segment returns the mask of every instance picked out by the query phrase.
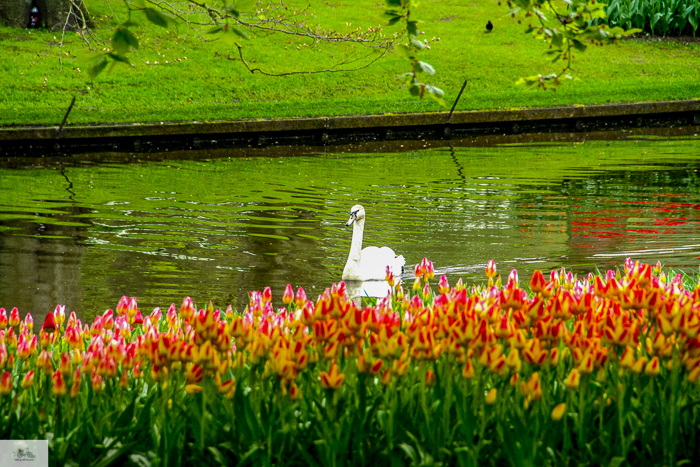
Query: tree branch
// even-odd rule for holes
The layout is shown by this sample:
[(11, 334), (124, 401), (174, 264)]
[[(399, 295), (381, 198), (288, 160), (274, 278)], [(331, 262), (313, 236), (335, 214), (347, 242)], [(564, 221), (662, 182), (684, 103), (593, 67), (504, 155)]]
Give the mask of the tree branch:
[[(233, 43), (237, 46), (240, 60), (248, 70), (253, 74), (256, 72), (268, 76), (285, 76), (303, 74), (333, 73), (340, 72), (348, 72), (357, 71), (368, 67), (385, 56), (388, 52), (388, 48), (368, 63), (360, 67), (345, 69), (336, 69), (336, 67), (355, 62), (363, 59), (369, 56), (369, 55), (349, 61), (341, 62), (328, 69), (304, 71), (294, 71), (279, 73), (274, 73), (268, 72), (259, 68), (252, 68), (245, 59), (242, 50), (244, 48), (237, 43)], [(239, 59), (237, 59), (227, 55), (226, 58), (235, 61)]]

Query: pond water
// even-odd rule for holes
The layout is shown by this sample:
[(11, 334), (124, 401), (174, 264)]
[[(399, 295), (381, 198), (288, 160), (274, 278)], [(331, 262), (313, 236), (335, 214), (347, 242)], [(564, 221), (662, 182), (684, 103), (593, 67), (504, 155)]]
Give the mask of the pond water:
[[(461, 141), (401, 141), (315, 148), (226, 149), (135, 154), (102, 153), (62, 158), (9, 159), (0, 163), (0, 307), (19, 307), (21, 315), (30, 312), (39, 320), (59, 303), (87, 318), (115, 307), (121, 295), (136, 296), (144, 313), (191, 296), (200, 308), (211, 298), (217, 307), (245, 308), (247, 292), (271, 286), (275, 303), (280, 305), (284, 285), (303, 286), (311, 300), (340, 278), (348, 253), (352, 231), (344, 226), (351, 205), (363, 204), (367, 212), (364, 245), (389, 246), (405, 256), (411, 266), (427, 256), (453, 284), (460, 276), (468, 283), (483, 283), (486, 260), (495, 259), (502, 275), (517, 267), (522, 281), (528, 280), (535, 269), (549, 270), (563, 266), (580, 273), (619, 266), (626, 256), (696, 274), (700, 260), (700, 140), (691, 134), (683, 137), (620, 137), (621, 141), (559, 140), (552, 143), (519, 143), (514, 139), (479, 138)], [(412, 269), (407, 267), (404, 282), (410, 286)]]

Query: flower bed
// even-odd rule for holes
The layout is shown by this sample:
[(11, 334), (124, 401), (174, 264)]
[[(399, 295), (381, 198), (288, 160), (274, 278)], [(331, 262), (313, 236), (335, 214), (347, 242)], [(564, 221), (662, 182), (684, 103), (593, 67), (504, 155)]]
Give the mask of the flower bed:
[(432, 290), (433, 264), (424, 259), (417, 267), (413, 290), (406, 290), (390, 276), (391, 294), (361, 309), (348, 298), (344, 283), (334, 284), (314, 302), (288, 285), (283, 296), (284, 309), (274, 311), (271, 291), (252, 292), (246, 313), (215, 310), (212, 304), (198, 311), (189, 297), (163, 314), (158, 308), (144, 318), (134, 298), (122, 297), (117, 307), (85, 325), (61, 306), (49, 315), (36, 336), (30, 314), (21, 322), (18, 310), (0, 312), (0, 439), (49, 439), (52, 464), (135, 464), (368, 465), (420, 464), (475, 465), (533, 465), (649, 463), (670, 465), (698, 459), (700, 400), (700, 285), (689, 291), (680, 275), (666, 275), (660, 267), (626, 261), (623, 274), (612, 272), (580, 279), (562, 269), (545, 276), (538, 270), (530, 282), (530, 293), (521, 288), (514, 269), (503, 286), (492, 261), (487, 268), (488, 286), (467, 288), (460, 281), (451, 288), (444, 275)]

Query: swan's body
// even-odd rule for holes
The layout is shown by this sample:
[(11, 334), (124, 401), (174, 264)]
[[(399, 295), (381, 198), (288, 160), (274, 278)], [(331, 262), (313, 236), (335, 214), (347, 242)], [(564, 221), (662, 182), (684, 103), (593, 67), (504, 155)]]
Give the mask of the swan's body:
[(342, 275), (343, 280), (369, 281), (386, 279), (386, 269), (388, 265), (392, 273), (397, 277), (401, 275), (405, 261), (404, 257), (395, 254), (393, 250), (387, 247), (367, 247), (362, 249), (363, 236), (365, 217), (365, 209), (360, 205), (354, 205), (351, 210), (350, 218), (345, 226), (353, 225), (353, 233), (351, 246), (347, 262)]

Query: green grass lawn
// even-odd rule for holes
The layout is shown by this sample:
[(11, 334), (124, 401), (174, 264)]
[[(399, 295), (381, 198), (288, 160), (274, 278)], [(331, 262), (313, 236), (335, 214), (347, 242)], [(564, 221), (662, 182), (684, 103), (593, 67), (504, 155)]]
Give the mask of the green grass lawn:
[[(236, 48), (230, 41), (204, 42), (180, 25), (167, 31), (144, 21), (134, 31), (142, 42), (138, 54), (129, 54), (135, 67), (119, 66), (91, 81), (86, 72), (83, 58), (89, 51), (84, 39), (75, 33), (66, 33), (62, 65), (58, 57), (61, 34), (0, 27), (0, 125), (59, 124), (73, 96), (78, 96), (67, 124), (122, 122), (199, 121), (246, 118), (294, 117), (429, 111), (441, 110), (435, 100), (412, 98), (396, 75), (408, 71), (408, 63), (393, 53), (366, 69), (354, 72), (273, 77), (249, 73), (240, 62), (227, 59), (236, 55)], [(564, 83), (555, 93), (513, 85), (519, 77), (560, 70), (562, 65), (551, 65), (543, 53), (546, 45), (523, 33), (526, 26), (507, 16), (507, 7), (492, 0), (425, 0), (412, 11), (432, 49), (421, 52), (423, 60), (433, 65), (438, 73), (428, 81), (445, 90), (448, 111), (465, 79), (469, 83), (456, 109), (467, 110), (669, 100), (699, 98), (700, 44), (670, 41), (660, 42), (625, 41), (616, 46), (590, 46), (585, 53), (576, 54), (574, 69), (578, 81)], [(269, 36), (240, 41), (253, 65), (275, 72), (328, 68), (335, 57), (355, 51), (324, 44), (312, 49), (286, 37)], [(399, 28), (386, 26), (382, 0), (310, 1), (310, 10), (316, 17), (307, 19), (346, 32), (359, 26), (364, 28), (382, 26), (389, 35)], [(95, 32), (107, 42), (92, 45), (100, 51), (109, 45), (110, 27), (127, 19), (120, 2), (87, 0), (88, 8), (98, 26)], [(495, 24), (493, 33), (485, 33), (487, 19)]]

